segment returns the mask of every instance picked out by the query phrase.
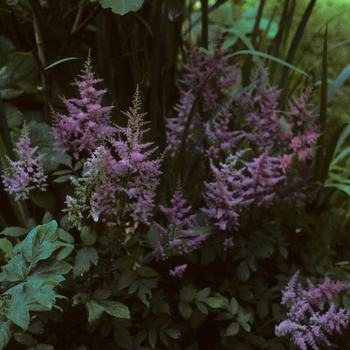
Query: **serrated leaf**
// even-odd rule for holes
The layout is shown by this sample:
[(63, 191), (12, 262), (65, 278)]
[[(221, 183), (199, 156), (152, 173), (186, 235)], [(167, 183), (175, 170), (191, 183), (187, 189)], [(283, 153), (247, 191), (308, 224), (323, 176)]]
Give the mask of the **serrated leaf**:
[(180, 314), (186, 319), (189, 319), (191, 316), (192, 312), (192, 308), (190, 304), (188, 302), (184, 301), (180, 301), (178, 306)]
[(211, 307), (214, 308), (224, 308), (225, 306), (225, 302), (221, 298), (213, 297), (209, 297), (205, 299), (202, 301)]
[(211, 289), (212, 288), (209, 287), (205, 288), (199, 291), (196, 296), (196, 300), (201, 301), (202, 301), (210, 295)]
[(70, 168), (72, 168), (72, 157), (70, 155), (61, 153), (58, 153), (56, 156), (56, 161), (57, 163), (65, 165), (69, 167)]
[(99, 301), (99, 304), (103, 306), (104, 307), (106, 312), (112, 316), (120, 318), (129, 319), (130, 319), (130, 312), (127, 306), (119, 302), (113, 301)]
[(238, 322), (234, 322), (230, 324), (226, 330), (225, 335), (226, 336), (233, 336), (237, 334), (239, 330), (240, 326)]
[(187, 286), (185, 286), (183, 287), (180, 292), (180, 298), (182, 301), (186, 301), (188, 302), (192, 301), (195, 297), (197, 293), (197, 291), (195, 287), (191, 284)]
[(144, 1), (145, 0), (99, 0), (100, 3), (103, 8), (111, 8), (112, 12), (116, 13), (114, 14), (124, 15), (130, 11), (138, 11), (141, 7)]
[(14, 237), (18, 237), (26, 234), (31, 230), (25, 229), (27, 228), (17, 227), (6, 227), (1, 233), (1, 234)]
[(97, 238), (97, 234), (88, 226), (84, 226), (81, 231), (80, 237), (84, 245), (92, 245), (96, 242)]
[(155, 301), (153, 298), (152, 303), (152, 310), (155, 315), (162, 314), (166, 314), (170, 315), (170, 310), (169, 303), (164, 300), (161, 300)]
[(120, 277), (119, 276), (118, 285), (119, 289), (121, 289), (125, 288), (129, 286), (136, 280), (137, 276), (136, 272), (135, 272), (131, 270), (126, 270), (128, 271), (124, 271)]
[(73, 270), (74, 276), (77, 276), (89, 270), (92, 262), (95, 265), (97, 265), (98, 259), (98, 255), (97, 250), (93, 247), (84, 247), (78, 251), (74, 264)]
[(201, 256), (201, 265), (204, 266), (208, 265), (209, 264), (215, 260), (216, 256), (216, 252), (213, 250), (205, 249)]
[(151, 268), (144, 266), (140, 266), (140, 267), (136, 269), (137, 274), (141, 277), (149, 277), (147, 278), (155, 277), (159, 276), (158, 272), (155, 270)]
[(58, 248), (54, 243), (58, 239), (57, 222), (55, 221), (51, 221), (50, 223), (36, 226), (33, 230), (32, 229), (23, 241), (20, 246), (20, 250), (24, 257), (30, 264), (34, 264), (41, 260), (46, 259), (51, 256), (53, 252)]
[(74, 248), (73, 246), (69, 246), (67, 247), (63, 247), (65, 248), (61, 249), (57, 255), (57, 260), (61, 260), (65, 259), (73, 250)]
[(154, 348), (157, 342), (158, 338), (158, 331), (154, 328), (150, 328), (148, 332), (148, 338), (149, 344), (150, 344), (152, 348)]
[(202, 303), (200, 301), (196, 301), (196, 305), (199, 311), (206, 315), (208, 314), (208, 310), (206, 306)]
[(60, 228), (58, 230), (59, 237), (62, 241), (72, 244), (74, 243), (74, 238), (71, 234), (64, 230)]

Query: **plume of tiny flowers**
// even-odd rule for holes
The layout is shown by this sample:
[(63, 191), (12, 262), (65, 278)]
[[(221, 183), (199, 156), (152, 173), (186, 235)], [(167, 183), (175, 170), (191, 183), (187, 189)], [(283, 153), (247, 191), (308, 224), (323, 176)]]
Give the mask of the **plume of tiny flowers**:
[[(159, 260), (163, 260), (170, 256), (177, 255), (188, 254), (199, 248), (202, 243), (208, 237), (209, 233), (198, 233), (193, 228), (199, 226), (195, 218), (195, 214), (189, 214), (192, 206), (186, 206), (186, 199), (183, 198), (180, 181), (178, 184), (171, 200), (172, 207), (166, 208), (160, 205), (161, 212), (166, 216), (167, 222), (166, 228), (155, 221), (154, 225), (160, 235), (160, 239), (157, 243), (153, 253), (157, 261)], [(170, 275), (181, 277), (187, 265), (176, 266), (174, 270), (170, 271)]]
[(116, 126), (118, 138), (109, 140), (110, 146), (100, 145), (85, 162), (81, 178), (77, 180), (72, 179), (75, 186), (75, 198), (68, 196), (66, 201), (67, 205), (67, 211), (74, 226), (80, 227), (84, 210), (96, 222), (100, 221), (110, 225), (120, 225), (130, 219), (148, 224), (148, 219), (154, 206), (154, 197), (159, 175), (161, 174), (160, 167), (161, 157), (151, 161), (150, 157), (156, 148), (149, 148), (153, 143), (142, 143), (143, 132), (142, 128), (145, 123), (143, 119), (144, 114), (140, 113), (140, 95), (137, 87), (133, 102), (133, 107), (130, 107), (128, 112), (124, 113), (128, 118), (128, 123), (126, 127)]
[(166, 119), (167, 137), (170, 154), (175, 154), (179, 148), (184, 130), (191, 110), (195, 102), (197, 94), (200, 92), (200, 98), (199, 103), (202, 107), (200, 112), (195, 112), (190, 123), (188, 138), (190, 140), (194, 136), (196, 131), (204, 127), (204, 114), (212, 114), (218, 108), (232, 88), (238, 82), (239, 71), (236, 65), (229, 64), (229, 54), (220, 48), (220, 42), (214, 43), (213, 54), (207, 54), (197, 49), (191, 50), (184, 66), (186, 72), (183, 78), (180, 82), (181, 86), (179, 87), (180, 101), (175, 107), (177, 113), (176, 117)]
[(35, 155), (38, 147), (31, 147), (30, 144), (31, 144), (28, 132), (25, 123), (21, 132), (21, 136), (18, 141), (14, 150), (17, 155), (18, 160), (13, 162), (10, 158), (6, 157), (10, 167), (3, 166), (3, 171), (2, 180), (5, 190), (10, 194), (16, 194), (15, 200), (22, 200), (27, 199), (31, 190), (38, 189), (45, 191), (47, 184), (47, 176), (45, 175), (41, 155)]
[(309, 345), (315, 350), (319, 350), (318, 345), (323, 345), (332, 346), (326, 335), (335, 332), (341, 333), (343, 328), (347, 327), (350, 321), (350, 312), (341, 307), (337, 312), (332, 298), (345, 288), (350, 288), (348, 284), (339, 281), (335, 282), (326, 277), (324, 283), (320, 284), (316, 287), (312, 284), (310, 280), (307, 279), (309, 290), (304, 290), (300, 283), (296, 289), (296, 284), (299, 274), (298, 270), (291, 279), (286, 288), (282, 293), (282, 300), (281, 304), (286, 306), (288, 309), (287, 315), (288, 319), (276, 326), (275, 330), (276, 336), (287, 336), (297, 346), (303, 350), (307, 350), (307, 345)]
[(111, 123), (111, 114), (112, 106), (102, 107), (101, 102), (106, 90), (98, 90), (94, 87), (102, 79), (95, 79), (92, 70), (91, 59), (89, 54), (82, 71), (82, 75), (78, 75), (81, 79), (74, 83), (78, 88), (80, 98), (62, 99), (68, 111), (67, 115), (53, 111), (53, 122), (52, 131), (54, 136), (57, 141), (56, 143), (57, 149), (63, 153), (69, 152), (73, 152), (73, 156), (78, 159), (82, 152), (86, 151), (90, 153), (100, 145), (101, 145), (106, 138), (113, 135), (115, 131)]

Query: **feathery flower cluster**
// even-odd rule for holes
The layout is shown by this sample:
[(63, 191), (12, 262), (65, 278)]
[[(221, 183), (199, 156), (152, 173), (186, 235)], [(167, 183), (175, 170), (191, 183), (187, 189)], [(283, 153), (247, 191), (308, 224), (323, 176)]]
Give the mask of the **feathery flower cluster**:
[(82, 79), (74, 83), (78, 88), (80, 96), (79, 100), (74, 98), (70, 99), (62, 98), (63, 101), (68, 111), (68, 115), (63, 115), (53, 111), (53, 124), (52, 131), (57, 141), (56, 143), (58, 150), (64, 153), (72, 150), (74, 158), (79, 159), (79, 156), (84, 150), (90, 153), (100, 145), (101, 145), (106, 138), (113, 135), (115, 131), (111, 123), (111, 111), (113, 107), (101, 107), (101, 101), (103, 96), (107, 90), (96, 90), (94, 86), (102, 79), (95, 79), (92, 71), (91, 60), (89, 56), (82, 71), (83, 74), (78, 76)]
[(139, 113), (140, 105), (139, 89), (134, 96), (133, 107), (130, 107), (128, 112), (124, 113), (128, 118), (128, 123), (126, 127), (116, 127), (118, 138), (109, 140), (112, 147), (108, 148), (104, 145), (99, 146), (85, 162), (81, 179), (71, 179), (75, 185), (75, 198), (68, 196), (66, 201), (68, 208), (64, 210), (68, 212), (73, 225), (80, 227), (84, 211), (96, 222), (101, 221), (111, 225), (118, 225), (132, 218), (133, 220), (148, 223), (148, 218), (154, 206), (153, 199), (158, 180), (161, 158), (150, 160), (150, 156), (156, 148), (149, 149), (152, 143), (142, 143), (143, 132), (142, 128), (145, 123), (143, 119), (144, 114)]
[[(154, 253), (156, 260), (163, 260), (170, 256), (177, 254), (188, 254), (199, 248), (203, 241), (208, 237), (209, 233), (198, 233), (193, 229), (198, 226), (198, 224), (195, 218), (195, 214), (188, 215), (191, 209), (191, 205), (186, 207), (186, 199), (184, 199), (182, 195), (180, 183), (179, 182), (171, 200), (172, 207), (170, 208), (160, 207), (161, 212), (166, 216), (168, 223), (166, 228), (154, 221), (154, 225), (160, 234), (160, 238), (154, 250)], [(176, 267), (175, 269), (170, 271), (170, 275), (181, 277), (185, 270), (187, 265), (185, 264)]]
[(27, 199), (31, 190), (36, 189), (45, 190), (47, 177), (44, 173), (42, 159), (41, 155), (34, 156), (38, 147), (31, 147), (29, 135), (25, 124), (24, 124), (19, 141), (16, 143), (16, 147), (14, 150), (18, 157), (18, 161), (13, 161), (7, 157), (10, 167), (3, 167), (4, 174), (2, 176), (2, 181), (4, 185), (4, 188), (8, 193), (16, 195), (15, 200), (22, 200)]
[(204, 127), (204, 114), (208, 114), (209, 118), (214, 111), (218, 108), (223, 101), (224, 97), (229, 93), (231, 89), (238, 81), (239, 71), (236, 66), (228, 64), (229, 56), (225, 51), (220, 49), (220, 42), (214, 46), (214, 52), (211, 56), (197, 49), (191, 50), (184, 68), (187, 72), (184, 77), (180, 82), (183, 86), (180, 90), (180, 102), (174, 107), (178, 114), (173, 118), (168, 118), (166, 122), (167, 132), (167, 139), (169, 146), (169, 151), (174, 155), (179, 147), (184, 129), (191, 110), (198, 94), (203, 86), (200, 96), (200, 103), (202, 107), (201, 114), (197, 112), (193, 115), (189, 130), (188, 140), (194, 136), (196, 132)]
[(347, 327), (350, 322), (350, 312), (341, 307), (337, 312), (332, 298), (345, 288), (349, 288), (349, 285), (339, 281), (333, 282), (327, 276), (324, 282), (316, 287), (312, 284), (310, 280), (307, 279), (309, 290), (304, 290), (299, 283), (296, 292), (295, 288), (297, 280), (300, 271), (297, 271), (292, 278), (283, 292), (283, 296), (281, 304), (286, 306), (289, 310), (287, 313), (288, 319), (276, 326), (275, 332), (277, 336), (287, 336), (296, 345), (303, 350), (307, 350), (307, 345), (309, 345), (315, 350), (319, 349), (317, 345), (322, 345), (332, 346), (326, 335), (335, 332), (341, 333), (343, 328)]

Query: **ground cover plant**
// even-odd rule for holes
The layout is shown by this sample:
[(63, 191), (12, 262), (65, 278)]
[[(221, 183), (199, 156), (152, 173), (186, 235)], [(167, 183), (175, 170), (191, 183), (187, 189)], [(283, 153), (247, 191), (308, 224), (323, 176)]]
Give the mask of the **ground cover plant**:
[[(261, 1), (257, 7), (225, 1), (153, 1), (134, 0), (121, 5), (119, 1), (41, 2), (8, 1), (3, 10), (0, 50), (1, 137), (0, 141), (2, 200), (0, 246), (0, 349), (303, 349), (345, 348), (349, 345), (350, 293), (348, 218), (349, 197), (348, 162), (349, 122), (330, 125), (327, 103), (344, 82), (349, 74), (345, 68), (328, 90), (328, 68), (329, 28), (323, 27), (317, 77), (295, 60), (316, 1), (305, 2), (300, 20), (295, 19), (296, 2), (286, 0), (272, 6)], [(233, 16), (223, 20), (222, 15), (231, 12)]]

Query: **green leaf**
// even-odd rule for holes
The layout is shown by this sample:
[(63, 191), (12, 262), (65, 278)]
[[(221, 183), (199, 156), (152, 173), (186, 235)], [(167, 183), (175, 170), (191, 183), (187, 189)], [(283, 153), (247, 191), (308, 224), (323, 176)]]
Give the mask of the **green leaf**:
[(261, 319), (265, 318), (268, 314), (269, 311), (268, 304), (267, 300), (263, 299), (262, 299), (258, 301), (257, 306), (257, 313), (260, 319)]
[(241, 325), (237, 322), (234, 322), (230, 324), (226, 330), (225, 335), (226, 336), (233, 336), (237, 334), (239, 330), (240, 326)]
[(152, 348), (154, 348), (157, 342), (158, 338), (158, 331), (154, 328), (150, 328), (148, 332), (148, 338), (149, 344), (150, 344)]
[(130, 319), (130, 312), (127, 306), (119, 302), (113, 301), (98, 301), (100, 305), (102, 305), (107, 313), (115, 317), (127, 319)]
[(97, 234), (88, 226), (84, 226), (81, 231), (80, 237), (82, 241), (83, 244), (89, 246), (89, 245), (93, 245), (96, 242), (97, 238)]
[(186, 319), (189, 319), (191, 317), (192, 311), (191, 305), (188, 302), (184, 301), (180, 301), (178, 306), (180, 314)]
[(152, 293), (150, 289), (146, 286), (142, 284), (140, 284), (137, 294), (141, 301), (148, 307), (149, 307), (150, 303), (147, 299), (146, 295), (150, 295), (148, 296), (152, 297)]
[(4, 349), (10, 340), (12, 335), (12, 329), (11, 331), (12, 325), (12, 321), (8, 320), (5, 322), (0, 322), (0, 349)]
[(1, 233), (1, 234), (14, 237), (18, 237), (26, 234), (30, 231), (28, 229), (20, 227), (6, 227)]
[(196, 301), (196, 305), (199, 311), (204, 314), (206, 315), (208, 314), (208, 310), (206, 306), (202, 303), (200, 301)]
[(37, 341), (32, 335), (25, 333), (14, 333), (13, 336), (14, 339), (18, 342), (29, 347), (31, 346), (35, 346), (37, 345)]
[(124, 15), (130, 11), (138, 11), (141, 7), (144, 1), (145, 0), (99, 0), (100, 3), (103, 8), (111, 8), (112, 12), (116, 13), (117, 14)]
[(10, 304), (10, 307), (6, 310), (5, 314), (7, 318), (17, 325), (23, 329), (23, 331), (26, 331), (28, 327), (30, 319), (28, 305), (22, 300), (12, 300)]
[(124, 271), (120, 277), (119, 276), (118, 285), (119, 289), (121, 289), (125, 288), (129, 286), (136, 280), (137, 276), (136, 272), (135, 272), (132, 270), (126, 270), (128, 271)]
[(165, 333), (170, 336), (170, 337), (174, 339), (178, 339), (180, 337), (181, 333), (178, 329), (167, 329), (163, 331), (165, 332), (163, 333)]
[(89, 300), (85, 305), (86, 309), (88, 313), (88, 321), (90, 324), (98, 320), (105, 311), (105, 308), (96, 301), (94, 300)]
[(190, 324), (193, 330), (194, 330), (203, 323), (206, 317), (207, 316), (203, 313), (197, 308), (195, 308), (192, 312), (192, 314), (190, 320)]
[(250, 271), (248, 267), (246, 262), (244, 261), (242, 261), (237, 268), (237, 271), (238, 277), (242, 282), (246, 282), (249, 279), (250, 275)]
[(19, 254), (15, 256), (8, 262), (8, 264), (3, 267), (3, 271), (5, 276), (8, 281), (12, 282), (25, 281), (29, 271), (29, 265), (27, 261), (25, 260), (21, 254)]
[(211, 307), (214, 308), (224, 308), (225, 306), (225, 302), (221, 298), (213, 297), (209, 297), (202, 301)]
[(158, 272), (155, 270), (151, 268), (144, 266), (140, 266), (142, 267), (137, 268), (136, 273), (137, 271), (137, 275), (139, 275), (141, 277), (149, 277), (147, 278), (155, 277), (159, 276)]
[(294, 70), (297, 72), (302, 74), (308, 77), (308, 75), (307, 73), (291, 64), (290, 64), (283, 60), (265, 53), (253, 50), (240, 50), (230, 55), (230, 56), (234, 56), (244, 54), (248, 54), (261, 57), (274, 61), (278, 63)]
[(208, 287), (206, 288), (205, 288), (199, 291), (196, 296), (196, 300), (201, 301), (202, 301), (210, 295), (211, 290), (212, 289)]
[(58, 261), (55, 259), (46, 259), (48, 260), (38, 262), (36, 266), (31, 272), (28, 280), (38, 279), (47, 281), (51, 280), (59, 283), (64, 280), (62, 275), (68, 273), (72, 269), (71, 265), (64, 261)]
[(124, 349), (131, 350), (132, 350), (132, 339), (130, 334), (128, 330), (122, 327), (114, 327), (114, 338), (117, 345)]
[(45, 66), (45, 70), (49, 69), (57, 65), (65, 62), (71, 60), (80, 59), (77, 57), (70, 57), (62, 59), (61, 59), (57, 61), (56, 61), (48, 66), (46, 68)]
[(237, 314), (239, 309), (239, 305), (236, 299), (234, 298), (232, 298), (230, 304), (230, 306), (229, 311), (233, 314), (231, 315), (235, 315)]
[(72, 244), (74, 243), (74, 237), (69, 233), (61, 228), (59, 228), (58, 231), (59, 237), (62, 241)]
[(98, 259), (98, 255), (97, 250), (93, 247), (84, 247), (78, 251), (74, 264), (73, 271), (75, 277), (89, 270), (92, 262), (96, 266), (97, 265)]
[(0, 238), (0, 249), (4, 252), (5, 256), (5, 258), (7, 258), (11, 257), (11, 255), (13, 247), (12, 243), (6, 238)]
[(286, 259), (288, 258), (288, 251), (285, 246), (281, 245), (280, 246), (279, 244), (278, 249), (283, 258)]
[(187, 286), (185, 286), (183, 287), (180, 292), (180, 298), (182, 301), (186, 301), (188, 302), (192, 301), (195, 297), (197, 293), (197, 291), (195, 287), (191, 284)]
[(57, 222), (52, 220), (50, 223), (36, 226), (33, 230), (32, 229), (23, 241), (20, 246), (20, 250), (25, 258), (30, 264), (34, 264), (41, 260), (46, 259), (51, 256), (51, 255), (57, 247), (54, 243), (58, 239)]

